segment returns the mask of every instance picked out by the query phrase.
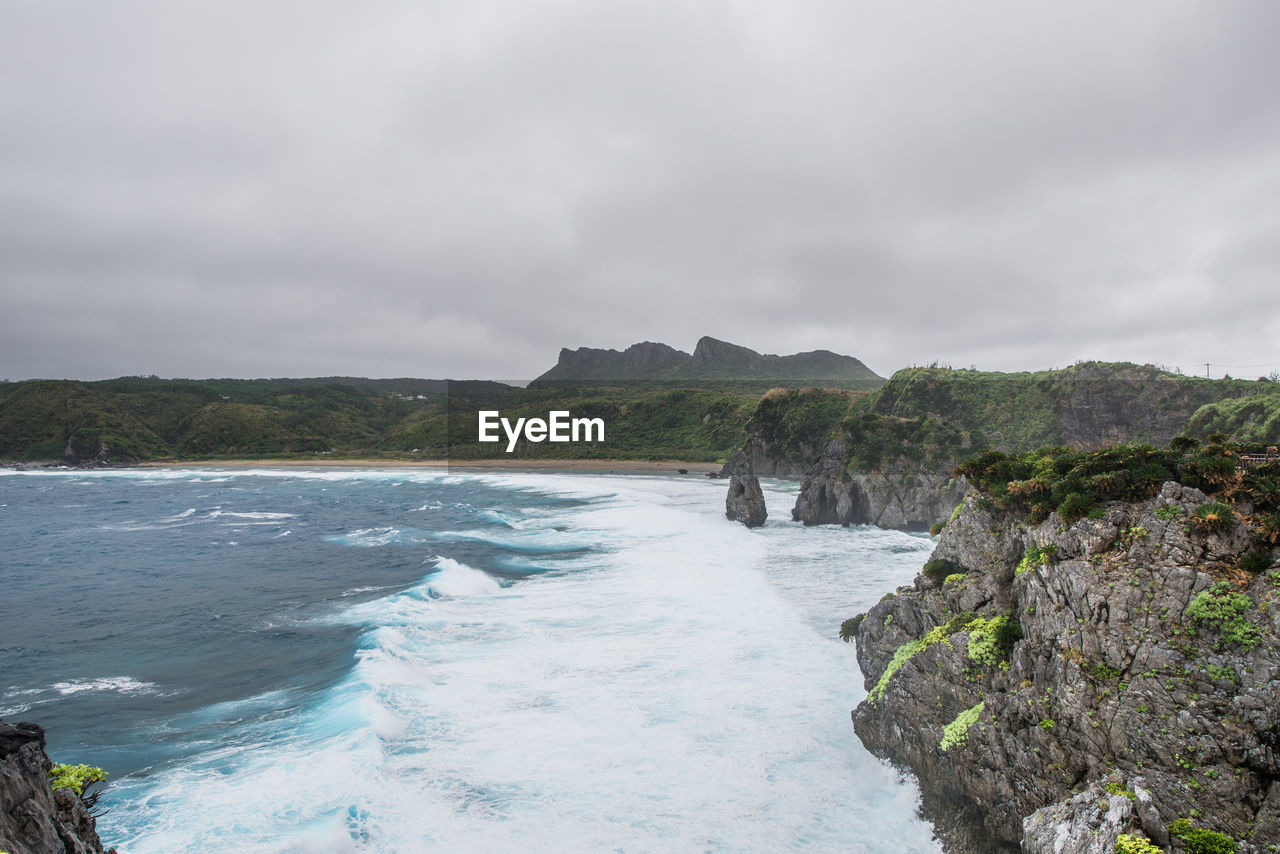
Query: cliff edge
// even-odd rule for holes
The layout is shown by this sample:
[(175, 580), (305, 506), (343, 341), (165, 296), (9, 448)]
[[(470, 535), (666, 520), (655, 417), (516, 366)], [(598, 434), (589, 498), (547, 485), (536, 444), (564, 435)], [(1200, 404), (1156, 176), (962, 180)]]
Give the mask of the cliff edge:
[(1014, 458), (994, 453), (963, 467), (975, 488), (943, 531), (931, 559), (917, 579), (852, 622), (869, 695), (852, 714), (856, 732), (871, 751), (913, 770), (920, 782), (925, 810), (951, 851), (1074, 854), (1120, 851), (1265, 852), (1280, 844), (1280, 574), (1280, 461), (1249, 468), (1238, 447), (1192, 448), (1188, 442), (1178, 451), (1139, 446), (1078, 454), (1060, 448)]
[(103, 854), (103, 848), (95, 827), (95, 820), (79, 796), (69, 789), (52, 790), (49, 774), (54, 765), (45, 751), (46, 742), (43, 727), (30, 723), (11, 724), (0, 721), (0, 850), (12, 854)]

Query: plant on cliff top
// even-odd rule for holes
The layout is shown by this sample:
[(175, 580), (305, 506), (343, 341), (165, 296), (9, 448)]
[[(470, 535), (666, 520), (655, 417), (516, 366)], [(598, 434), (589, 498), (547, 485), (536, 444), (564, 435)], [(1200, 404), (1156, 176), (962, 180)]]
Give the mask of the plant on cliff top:
[(984, 708), (984, 701), (971, 708), (960, 712), (954, 720), (943, 727), (943, 736), (939, 745), (944, 752), (952, 747), (959, 746), (967, 743), (968, 731), (977, 721)]
[(1247, 650), (1257, 647), (1261, 641), (1261, 634), (1258, 628), (1247, 621), (1245, 614), (1252, 608), (1252, 601), (1244, 594), (1231, 591), (1231, 586), (1226, 582), (1219, 582), (1211, 589), (1200, 593), (1187, 607), (1185, 614), (1195, 624), (1208, 624), (1218, 629), (1222, 638), (1214, 647), (1218, 649), (1227, 644), (1236, 644)]
[(1208, 533), (1219, 533), (1233, 529), (1238, 523), (1238, 518), (1230, 506), (1221, 502), (1210, 502), (1197, 507), (1191, 514), (1191, 520), (1198, 529)]
[(1055, 512), (1069, 525), (1086, 516), (1094, 506), (1094, 502), (1091, 497), (1077, 492), (1072, 492), (1065, 495), (1057, 507)]
[(51, 790), (69, 789), (79, 797), (87, 809), (92, 810), (96, 804), (101, 794), (101, 790), (92, 792), (88, 791), (95, 785), (104, 781), (108, 775), (101, 768), (80, 764), (76, 765), (56, 764), (49, 771)]
[(77, 795), (83, 796), (84, 789), (96, 783), (104, 781), (107, 775), (101, 768), (81, 764), (77, 765), (56, 764), (49, 772), (51, 787), (55, 791), (61, 789), (70, 789)]

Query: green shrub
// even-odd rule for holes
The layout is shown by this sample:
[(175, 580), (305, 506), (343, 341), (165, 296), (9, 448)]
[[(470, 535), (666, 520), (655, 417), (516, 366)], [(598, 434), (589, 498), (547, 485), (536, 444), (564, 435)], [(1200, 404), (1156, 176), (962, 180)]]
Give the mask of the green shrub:
[(1124, 497), (1130, 501), (1144, 500), (1153, 496), (1159, 491), (1163, 483), (1173, 478), (1172, 473), (1164, 466), (1157, 462), (1150, 462), (1141, 464), (1130, 470), (1129, 486), (1125, 491)]
[(944, 580), (944, 584), (950, 584), (963, 582), (967, 579), (967, 575), (964, 573), (954, 573), (947, 576)]
[(1030, 546), (1014, 571), (1017, 576), (1038, 569), (1043, 565), (1052, 564), (1056, 557), (1057, 547), (1053, 544), (1048, 544), (1042, 547)]
[(922, 573), (936, 584), (940, 586), (944, 583), (947, 576), (953, 573), (956, 568), (953, 563), (945, 559), (938, 558), (929, 561), (922, 567)]
[(863, 613), (843, 621), (839, 630), (839, 638), (843, 641), (850, 642), (856, 637), (856, 633), (862, 622), (865, 618), (867, 614)]
[(1242, 477), (1243, 491), (1259, 510), (1277, 508), (1280, 504), (1280, 464), (1275, 462), (1249, 468)]
[(72, 790), (95, 819), (101, 815), (93, 812), (102, 791), (90, 791), (96, 784), (104, 782), (108, 775), (101, 768), (80, 764), (76, 765), (54, 764), (49, 772), (51, 789), (55, 792), (62, 789)]
[(1185, 614), (1196, 625), (1207, 624), (1219, 630), (1221, 639), (1216, 648), (1229, 644), (1236, 644), (1247, 650), (1258, 646), (1261, 640), (1261, 634), (1258, 628), (1247, 621), (1245, 614), (1252, 608), (1252, 601), (1242, 593), (1232, 592), (1231, 587), (1227, 582), (1219, 582), (1210, 590), (1201, 592), (1187, 607)]
[(51, 787), (54, 791), (61, 789), (70, 789), (78, 796), (84, 794), (84, 789), (96, 783), (105, 781), (107, 774), (101, 768), (80, 764), (74, 766), (63, 764), (55, 764), (49, 772)]
[(1280, 512), (1270, 512), (1261, 515), (1258, 519), (1255, 526), (1256, 531), (1255, 538), (1258, 542), (1274, 545), (1280, 542)]
[(1199, 506), (1191, 513), (1191, 521), (1200, 530), (1207, 533), (1219, 533), (1228, 531), (1237, 526), (1239, 520), (1233, 509), (1227, 504), (1214, 501)]
[(1164, 521), (1171, 521), (1178, 518), (1182, 515), (1182, 510), (1180, 505), (1170, 505), (1168, 506), (1160, 507), (1155, 510), (1155, 515), (1160, 519)]
[(1121, 671), (1108, 665), (1104, 662), (1087, 662), (1082, 665), (1082, 669), (1091, 676), (1099, 680), (1106, 681), (1118, 679), (1122, 675)]
[(1087, 515), (1093, 507), (1094, 502), (1091, 497), (1077, 492), (1071, 492), (1064, 496), (1062, 500), (1057, 506), (1056, 511), (1066, 524), (1071, 524)]
[(1238, 845), (1233, 839), (1225, 834), (1193, 825), (1188, 819), (1182, 818), (1170, 823), (1168, 827), (1170, 834), (1182, 840), (1189, 854), (1235, 854), (1238, 850)]
[(1213, 665), (1207, 667), (1207, 672), (1210, 678), (1215, 681), (1222, 681), (1235, 682), (1239, 676), (1233, 668)]
[(981, 702), (975, 706), (959, 713), (951, 723), (944, 726), (942, 738), (939, 745), (943, 751), (967, 743), (968, 732), (977, 721), (984, 708), (985, 703)]
[(994, 666), (1007, 659), (1014, 645), (1022, 636), (1021, 628), (1018, 622), (1006, 616), (999, 616), (991, 619), (980, 617), (973, 620), (965, 627), (970, 633), (967, 652), (969, 659), (981, 665)]
[(1103, 785), (1104, 791), (1111, 795), (1122, 795), (1126, 797), (1130, 800), (1136, 800), (1136, 793), (1125, 788), (1121, 783), (1113, 781), (1108, 781)]
[(1251, 551), (1242, 556), (1237, 565), (1242, 571), (1254, 574), (1264, 571), (1272, 566), (1273, 560), (1268, 552)]
[(1164, 850), (1148, 840), (1144, 838), (1127, 834), (1120, 834), (1117, 838), (1115, 846), (1115, 854), (1164, 854)]

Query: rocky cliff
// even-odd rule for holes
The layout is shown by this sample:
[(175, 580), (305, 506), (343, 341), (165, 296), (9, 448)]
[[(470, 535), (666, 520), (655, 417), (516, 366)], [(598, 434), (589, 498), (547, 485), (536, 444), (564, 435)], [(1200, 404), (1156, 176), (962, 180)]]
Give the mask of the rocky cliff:
[(935, 467), (899, 456), (886, 461), (869, 470), (850, 471), (847, 461), (848, 449), (843, 439), (832, 441), (817, 462), (806, 474), (792, 512), (793, 520), (810, 524), (868, 524), (886, 528), (916, 531), (927, 530), (948, 517), (966, 492), (967, 484), (963, 477), (957, 478)]
[(1082, 363), (1063, 370), (1003, 374), (935, 367), (900, 369), (876, 392), (852, 392), (837, 406), (826, 389), (766, 394), (745, 429), (742, 445), (760, 476), (804, 477), (805, 485), (792, 516), (808, 523), (868, 523), (897, 528), (926, 528), (945, 520), (961, 494), (950, 472), (962, 459), (985, 447), (1016, 453), (1047, 445), (1065, 445), (1082, 451), (1121, 442), (1150, 441), (1162, 445), (1182, 431), (1204, 437), (1219, 432), (1251, 441), (1276, 443), (1280, 385), (1269, 381), (1211, 380), (1172, 374), (1148, 365), (1121, 363)]
[[(1246, 472), (1211, 462), (1232, 457), (1229, 448), (1195, 456), (1140, 449), (1116, 466), (1116, 454), (1041, 456), (1041, 481), (1011, 478), (997, 503), (989, 487), (1018, 467), (1000, 459), (976, 474), (978, 487), (947, 526), (916, 584), (886, 598), (856, 622), (857, 653), (869, 694), (853, 713), (854, 727), (867, 748), (912, 770), (919, 780), (926, 808), (952, 852), (1024, 851), (1028, 854), (1139, 851), (1147, 839), (1176, 851), (1228, 852), (1272, 852), (1280, 842), (1280, 599), (1280, 548), (1280, 470)], [(1068, 501), (1063, 513), (1036, 513), (1025, 495), (1076, 485), (1075, 476), (1091, 478), (1094, 490), (1128, 493), (1128, 500)], [(1172, 469), (1212, 493), (1171, 480), (1151, 485), (1149, 465)]]
[(982, 440), (940, 419), (929, 417), (903, 419), (864, 413), (846, 419), (805, 476), (792, 513), (792, 519), (809, 524), (869, 524), (907, 530), (927, 530), (948, 518), (968, 487), (964, 479), (955, 477), (951, 472), (963, 457), (975, 450)]
[(95, 829), (95, 821), (80, 798), (69, 789), (51, 790), (49, 773), (53, 765), (45, 751), (45, 736), (42, 727), (29, 723), (7, 724), (0, 720), (0, 850), (12, 854), (103, 854), (103, 848)]
[(774, 388), (762, 396), (746, 425), (742, 448), (750, 459), (755, 473), (760, 476), (786, 478), (801, 478), (816, 462), (836, 429), (858, 401), (866, 397), (867, 391), (807, 387), (798, 389)]

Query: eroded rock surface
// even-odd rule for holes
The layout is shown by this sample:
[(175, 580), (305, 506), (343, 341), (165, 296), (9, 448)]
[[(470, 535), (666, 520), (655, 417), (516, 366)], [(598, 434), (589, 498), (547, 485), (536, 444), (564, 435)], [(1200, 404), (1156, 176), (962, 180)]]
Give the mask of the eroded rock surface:
[[(911, 768), (920, 781), (925, 807), (954, 851), (1109, 852), (1118, 833), (1132, 833), (1183, 850), (1167, 828), (1179, 818), (1241, 841), (1240, 852), (1269, 851), (1280, 842), (1280, 607), (1275, 569), (1251, 575), (1232, 568), (1251, 543), (1244, 525), (1225, 533), (1204, 534), (1188, 517), (1207, 497), (1197, 490), (1168, 481), (1154, 499), (1136, 503), (1109, 503), (1095, 516), (1067, 525), (1055, 514), (1036, 526), (972, 493), (942, 534), (931, 563), (933, 570), (872, 608), (858, 626), (857, 653), (870, 695), (853, 713), (855, 730), (870, 750)], [(1196, 619), (1187, 611), (1200, 596), (1219, 597), (1224, 620)], [(1248, 643), (1232, 639), (1230, 613)]]

